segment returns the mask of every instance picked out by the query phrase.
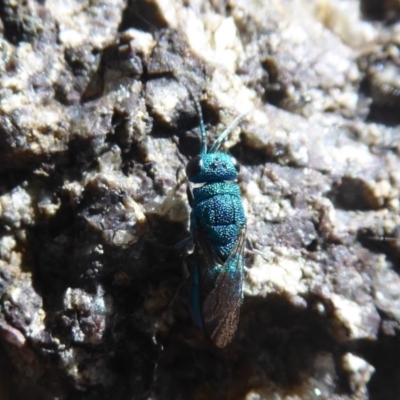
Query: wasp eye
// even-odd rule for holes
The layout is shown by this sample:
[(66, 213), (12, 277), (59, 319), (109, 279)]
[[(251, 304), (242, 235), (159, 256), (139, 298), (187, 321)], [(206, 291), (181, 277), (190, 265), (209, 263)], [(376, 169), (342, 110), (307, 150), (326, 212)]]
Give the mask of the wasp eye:
[(201, 156), (198, 155), (190, 160), (187, 164), (186, 167), (186, 174), (189, 179), (199, 174), (201, 170), (202, 164)]
[(232, 163), (234, 167), (239, 174), (240, 171), (240, 165), (238, 161), (234, 158), (232, 158)]

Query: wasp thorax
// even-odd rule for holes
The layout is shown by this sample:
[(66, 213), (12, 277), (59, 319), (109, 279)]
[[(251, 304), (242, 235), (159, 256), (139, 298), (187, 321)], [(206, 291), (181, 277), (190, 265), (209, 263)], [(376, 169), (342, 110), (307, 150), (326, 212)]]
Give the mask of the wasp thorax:
[(189, 181), (196, 183), (201, 183), (221, 181), (227, 181), (236, 179), (240, 168), (238, 163), (234, 158), (227, 154), (223, 153), (210, 153), (201, 155), (195, 157), (189, 161), (186, 167), (186, 171)]

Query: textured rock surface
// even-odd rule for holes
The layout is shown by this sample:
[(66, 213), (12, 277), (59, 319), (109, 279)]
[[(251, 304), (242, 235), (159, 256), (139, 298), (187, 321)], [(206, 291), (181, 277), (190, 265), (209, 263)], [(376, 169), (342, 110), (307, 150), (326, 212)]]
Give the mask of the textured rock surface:
[[(0, 397), (6, 399), (308, 399), (400, 399), (400, 227), (400, 9), (398, 1), (277, 0), (262, 2), (246, 0), (202, 2), (130, 1), (55, 1), (3, 2), (0, 6), (0, 313)], [(246, 254), (247, 275), (240, 324), (234, 341), (224, 350), (215, 349), (194, 326), (187, 309), (183, 265), (185, 250), (173, 246), (187, 236), (188, 208), (183, 177), (185, 162), (199, 150), (198, 121), (192, 96), (200, 99), (211, 142), (235, 116), (249, 110), (247, 118), (224, 145), (242, 164), (240, 181), (248, 217), (248, 237), (255, 250)]]

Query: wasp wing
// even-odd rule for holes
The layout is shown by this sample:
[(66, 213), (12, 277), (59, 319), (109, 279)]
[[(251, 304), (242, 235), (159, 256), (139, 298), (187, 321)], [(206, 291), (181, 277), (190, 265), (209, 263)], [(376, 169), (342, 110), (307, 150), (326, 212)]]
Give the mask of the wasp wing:
[(225, 262), (222, 263), (205, 237), (200, 232), (196, 232), (195, 238), (198, 253), (200, 289), (201, 295), (201, 308), (203, 327), (206, 333), (217, 347), (223, 348), (231, 341), (236, 330), (239, 318), (240, 306), (242, 299), (243, 273), (243, 254), (245, 242), (246, 226), (242, 227), (235, 245), (230, 255)]

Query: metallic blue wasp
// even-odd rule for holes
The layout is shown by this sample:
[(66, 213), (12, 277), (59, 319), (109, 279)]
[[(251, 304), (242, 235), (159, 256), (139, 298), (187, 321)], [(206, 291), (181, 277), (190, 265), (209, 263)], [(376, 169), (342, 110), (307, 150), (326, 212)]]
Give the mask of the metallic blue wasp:
[(241, 199), (240, 189), (236, 181), (239, 170), (239, 165), (235, 159), (226, 153), (218, 152), (220, 145), (234, 128), (242, 121), (246, 114), (236, 118), (218, 138), (208, 152), (206, 134), (200, 107), (196, 102), (200, 120), (201, 146), (200, 154), (191, 159), (186, 166), (186, 174), (188, 179), (193, 185), (188, 184), (188, 198), (191, 209), (190, 222), (191, 240), (194, 244), (194, 252), (187, 257), (186, 261), (190, 276), (191, 288), (191, 310), (195, 323), (204, 330), (207, 335), (216, 346), (221, 348), (227, 345), (232, 339), (237, 327), (242, 299), (243, 271), (243, 254), (245, 242), (246, 224), (246, 219)]

